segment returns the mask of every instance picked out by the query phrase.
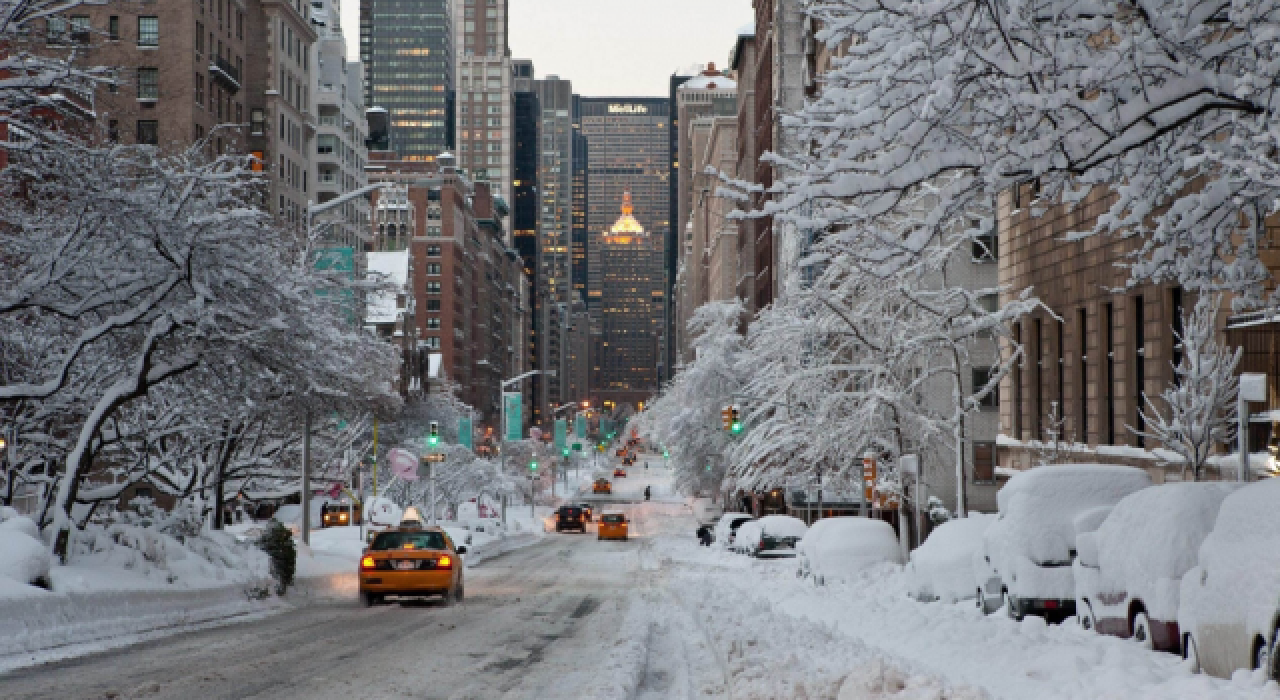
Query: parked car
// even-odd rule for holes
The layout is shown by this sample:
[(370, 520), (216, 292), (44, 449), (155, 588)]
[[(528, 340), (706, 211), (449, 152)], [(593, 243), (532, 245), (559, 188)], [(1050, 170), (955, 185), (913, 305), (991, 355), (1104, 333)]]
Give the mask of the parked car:
[(970, 512), (967, 517), (950, 520), (937, 527), (919, 548), (912, 552), (906, 570), (910, 597), (922, 602), (940, 601), (953, 603), (975, 597), (973, 556), (981, 550), (985, 531), (995, 520), (995, 515)]
[(1075, 615), (1075, 593), (1072, 563), (1076, 556), (1075, 521), (1078, 516), (1096, 509), (1114, 505), (1130, 494), (1151, 486), (1151, 480), (1145, 471), (1131, 467), (1097, 464), (1069, 464), (1037, 467), (1015, 474), (997, 494), (999, 515), (984, 534), (982, 566), (976, 572), (986, 580), (977, 580), (975, 588), (985, 609), (991, 609), (990, 598), (994, 595), (1014, 619), (1021, 619), (1028, 614), (1040, 615), (1051, 621), (1060, 621)]
[(808, 526), (800, 519), (785, 515), (769, 515), (755, 521), (757, 526), (751, 530), (753, 537), (748, 537), (740, 527), (737, 541), (741, 546), (743, 553), (762, 558), (796, 557), (795, 546), (808, 530)]
[(700, 525), (714, 526), (720, 519), (723, 514), (723, 510), (714, 500), (707, 498), (695, 498), (691, 505), (695, 521)]
[(1184, 574), (1195, 564), (1199, 548), (1212, 529), (1224, 498), (1239, 487), (1233, 482), (1168, 483), (1139, 491), (1122, 499), (1095, 529), (1077, 521), (1077, 558), (1073, 566), (1076, 594), (1076, 613), (1082, 627), (1101, 633), (1135, 640), (1148, 648), (1179, 654), (1182, 645), (1177, 620), (1180, 584)]
[(620, 467), (615, 469), (613, 474), (615, 478), (624, 478), (628, 475), (626, 471)]
[(742, 513), (727, 513), (722, 515), (713, 532), (714, 541), (725, 547), (731, 547), (737, 531), (741, 525), (755, 519), (750, 514)]
[(1280, 510), (1280, 479), (1271, 479), (1243, 486), (1223, 499), (1212, 531), (1204, 540), (1198, 552), (1198, 564), (1186, 572), (1181, 581), (1178, 621), (1185, 656), (1194, 667), (1216, 676), (1228, 678), (1238, 669), (1266, 669), (1270, 679), (1280, 679), (1280, 656), (1277, 652), (1277, 639), (1280, 635), (1280, 528), (1275, 527), (1277, 515)]
[(812, 577), (817, 585), (840, 580), (848, 580), (862, 571), (883, 564), (902, 564), (902, 554), (896, 533), (888, 523), (881, 520), (862, 517), (830, 517), (815, 522), (797, 544), (798, 577)]

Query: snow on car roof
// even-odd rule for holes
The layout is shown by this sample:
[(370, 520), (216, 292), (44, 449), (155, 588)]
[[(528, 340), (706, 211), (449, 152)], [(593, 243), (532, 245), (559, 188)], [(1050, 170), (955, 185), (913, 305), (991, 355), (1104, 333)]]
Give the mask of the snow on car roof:
[(803, 521), (792, 516), (780, 515), (769, 515), (762, 518), (758, 521), (763, 532), (772, 536), (785, 537), (803, 537), (809, 528)]

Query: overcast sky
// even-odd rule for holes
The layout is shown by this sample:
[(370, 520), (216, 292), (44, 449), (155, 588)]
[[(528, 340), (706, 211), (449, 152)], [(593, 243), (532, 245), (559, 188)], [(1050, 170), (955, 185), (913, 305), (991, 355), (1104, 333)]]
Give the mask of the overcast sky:
[[(553, 74), (572, 81), (575, 92), (589, 96), (668, 96), (668, 77), (674, 72), (710, 61), (723, 66), (741, 28), (751, 23), (754, 16), (750, 0), (510, 0), (511, 23), (510, 42), (514, 58), (532, 58), (538, 78)], [(342, 19), (351, 57), (358, 58), (358, 20), (359, 0), (342, 0)]]

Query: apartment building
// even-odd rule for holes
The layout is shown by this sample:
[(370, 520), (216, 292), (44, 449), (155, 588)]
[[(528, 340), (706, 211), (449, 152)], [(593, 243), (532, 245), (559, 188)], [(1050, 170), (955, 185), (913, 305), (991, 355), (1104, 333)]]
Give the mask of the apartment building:
[(523, 342), (529, 331), (528, 284), (518, 252), (505, 243), (503, 220), (508, 214), (504, 200), (495, 196), (488, 183), (475, 183), (454, 168), (451, 154), (443, 154), (434, 162), (400, 160), (391, 152), (373, 152), (367, 173), (371, 182), (389, 183), (373, 195), (372, 245), (378, 252), (408, 251), (408, 297), (403, 301), (412, 325), (404, 330), (411, 350), (404, 358), (408, 386), (426, 387), (427, 355), (441, 353), (443, 374), (461, 386), (461, 399), (476, 408), (487, 426), (500, 427), (500, 381), (528, 371), (528, 348)]
[[(454, 4), (454, 46), (456, 61), (456, 137), (458, 166), (475, 181), (489, 181), (494, 192), (508, 203), (513, 200), (513, 162), (514, 142), (512, 89), (513, 81), (512, 63), (508, 46), (508, 0), (457, 0)], [(503, 224), (510, 229), (510, 220)]]
[[(363, 103), (363, 72), (361, 63), (347, 60), (347, 44), (341, 29), (339, 0), (311, 0), (311, 22), (318, 35), (313, 58), (313, 95), (317, 120), (317, 132), (311, 170), (316, 202), (323, 203), (367, 185), (365, 166), (368, 157), (366, 142), (368, 134)], [(328, 231), (328, 238), (336, 244), (361, 250), (369, 237), (369, 206), (366, 198), (355, 198), (325, 217), (335, 223)]]

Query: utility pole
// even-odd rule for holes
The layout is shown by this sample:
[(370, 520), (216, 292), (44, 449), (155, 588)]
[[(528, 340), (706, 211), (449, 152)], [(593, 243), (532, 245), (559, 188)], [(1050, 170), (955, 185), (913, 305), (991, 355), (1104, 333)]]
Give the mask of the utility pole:
[(311, 494), (310, 479), (311, 461), (310, 457), (311, 437), (311, 410), (308, 406), (305, 412), (301, 495), (302, 513), (301, 537), (304, 544), (310, 546), (310, 518)]

